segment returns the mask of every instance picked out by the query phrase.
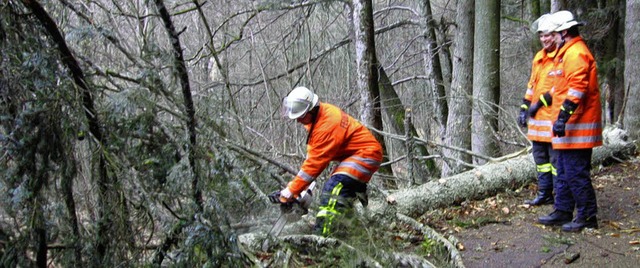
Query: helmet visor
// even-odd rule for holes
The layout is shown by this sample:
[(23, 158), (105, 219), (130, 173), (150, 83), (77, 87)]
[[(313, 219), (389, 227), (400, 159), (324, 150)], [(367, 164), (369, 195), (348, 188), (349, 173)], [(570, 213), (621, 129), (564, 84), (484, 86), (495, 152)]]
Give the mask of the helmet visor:
[(286, 97), (283, 100), (282, 111), (282, 115), (287, 117), (291, 119), (296, 119), (305, 115), (309, 110), (311, 106), (311, 102), (303, 99)]

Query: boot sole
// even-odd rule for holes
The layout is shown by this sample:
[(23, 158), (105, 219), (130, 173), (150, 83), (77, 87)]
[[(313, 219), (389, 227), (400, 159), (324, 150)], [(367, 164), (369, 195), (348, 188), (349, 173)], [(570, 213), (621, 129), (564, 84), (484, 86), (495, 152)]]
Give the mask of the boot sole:
[(561, 222), (546, 222), (538, 221), (537, 223), (547, 226), (561, 226), (567, 223), (571, 222), (571, 220), (567, 221)]
[(594, 229), (598, 229), (598, 225), (588, 225), (590, 226), (585, 226), (578, 228), (562, 228), (562, 231), (567, 232), (581, 232), (583, 229), (588, 228)]
[(555, 203), (553, 202), (545, 202), (539, 203), (525, 202), (525, 204), (533, 206), (551, 205)]

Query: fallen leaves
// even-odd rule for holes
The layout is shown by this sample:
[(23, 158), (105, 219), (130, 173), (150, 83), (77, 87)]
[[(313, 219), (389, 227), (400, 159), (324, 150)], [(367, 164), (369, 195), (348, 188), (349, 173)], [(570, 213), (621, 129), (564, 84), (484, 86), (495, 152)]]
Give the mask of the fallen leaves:
[(565, 264), (569, 264), (573, 262), (579, 258), (580, 257), (580, 253), (567, 253), (565, 256), (564, 262)]
[(396, 200), (394, 196), (390, 195), (386, 198), (387, 203), (392, 204), (392, 205), (396, 203)]
[(503, 214), (509, 214), (510, 212), (509, 208), (507, 207), (503, 207), (502, 210)]

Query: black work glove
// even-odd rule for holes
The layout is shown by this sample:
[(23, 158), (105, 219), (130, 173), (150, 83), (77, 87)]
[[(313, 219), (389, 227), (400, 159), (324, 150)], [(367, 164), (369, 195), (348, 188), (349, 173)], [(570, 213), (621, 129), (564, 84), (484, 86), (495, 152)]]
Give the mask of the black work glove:
[(553, 125), (552, 132), (553, 130), (553, 135), (559, 137), (564, 137), (566, 134), (565, 130), (566, 128), (566, 123), (577, 108), (577, 104), (575, 104), (567, 100), (565, 100), (562, 106), (557, 119)]
[(524, 99), (522, 104), (520, 107), (520, 111), (517, 120), (519, 126), (523, 127), (527, 127), (527, 116), (528, 112), (527, 111), (531, 102), (525, 99)]
[(540, 97), (539, 101), (534, 104), (529, 110), (529, 115), (530, 117), (534, 117), (537, 113), (540, 108), (550, 106), (552, 103), (552, 98), (551, 93), (547, 92), (545, 93), (540, 95)]
[(270, 202), (275, 203), (281, 203), (280, 198), (280, 191), (275, 191), (268, 195)]
[(569, 114), (564, 111), (561, 111), (558, 118), (554, 124), (553, 125), (552, 132), (553, 130), (553, 135), (559, 137), (563, 137), (566, 135), (565, 131), (566, 125), (566, 121), (568, 120), (568, 116), (566, 116), (567, 118), (566, 120), (561, 120), (561, 117), (564, 117), (563, 114)]
[(519, 126), (523, 127), (527, 127), (527, 110), (523, 109), (521, 109), (518, 118), (518, 122)]

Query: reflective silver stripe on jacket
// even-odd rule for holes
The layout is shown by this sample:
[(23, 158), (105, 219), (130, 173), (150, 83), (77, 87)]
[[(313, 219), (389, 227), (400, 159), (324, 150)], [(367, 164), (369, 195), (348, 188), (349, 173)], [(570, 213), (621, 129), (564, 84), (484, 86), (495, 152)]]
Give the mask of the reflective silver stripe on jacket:
[(370, 158), (365, 158), (357, 156), (351, 156), (353, 157), (349, 157), (363, 162), (371, 166), (380, 166), (381, 164), (380, 162)]
[(588, 136), (568, 137), (555, 137), (552, 139), (552, 143), (557, 144), (563, 144), (584, 143), (591, 143), (598, 142), (602, 141), (602, 137), (603, 136), (600, 135), (596, 136)]
[(568, 92), (568, 95), (576, 97), (581, 99), (582, 97), (583, 99), (584, 94), (585, 93), (572, 88), (570, 88)]
[(590, 130), (601, 129), (602, 127), (601, 123), (579, 123), (575, 124), (567, 124), (566, 126), (566, 130)]
[(305, 172), (301, 170), (297, 173), (297, 176), (301, 178), (305, 181), (308, 182), (312, 182), (314, 179), (315, 178), (311, 176)]
[(529, 125), (537, 126), (541, 126), (552, 127), (552, 121), (548, 120), (538, 120), (531, 118), (530, 118), (528, 122)]
[(552, 137), (552, 132), (551, 130), (545, 131), (538, 131), (529, 129), (527, 134), (532, 136), (545, 137)]
[(338, 168), (345, 167), (347, 167), (355, 169), (362, 173), (367, 175), (368, 176), (372, 175), (372, 172), (363, 166), (355, 162), (344, 161), (339, 164)]

